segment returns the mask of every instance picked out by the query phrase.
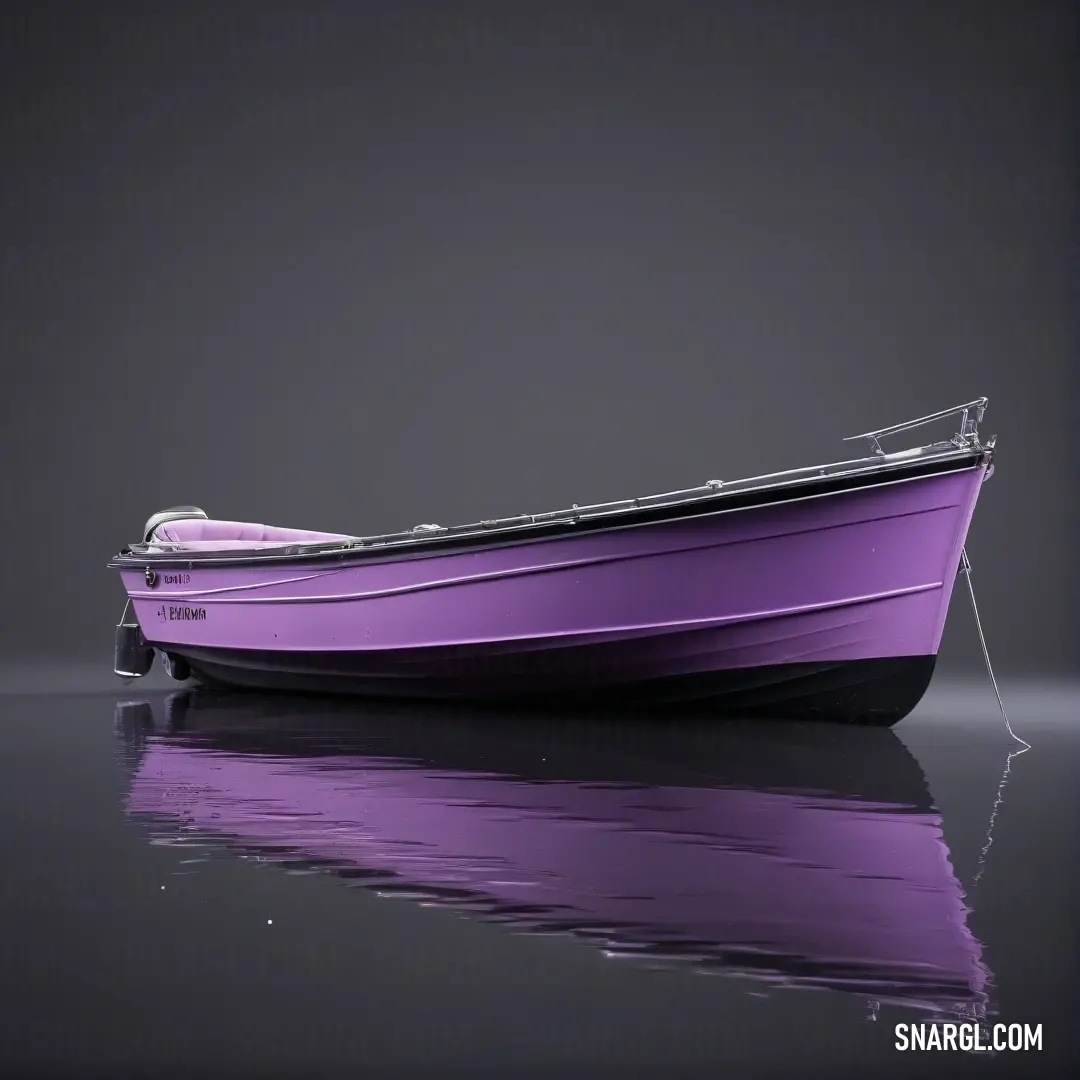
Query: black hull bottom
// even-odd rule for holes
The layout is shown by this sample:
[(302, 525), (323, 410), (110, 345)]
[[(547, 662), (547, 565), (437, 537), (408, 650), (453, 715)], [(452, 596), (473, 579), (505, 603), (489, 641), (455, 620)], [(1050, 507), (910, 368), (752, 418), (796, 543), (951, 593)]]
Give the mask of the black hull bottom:
[(700, 716), (820, 721), (891, 726), (906, 717), (921, 700), (932, 678), (936, 656), (917, 656), (764, 666), (658, 678), (615, 685), (545, 691), (499, 688), (486, 682), (470, 686), (461, 679), (421, 680), (408, 684), (347, 671), (348, 657), (334, 655), (332, 671), (318, 669), (331, 661), (326, 655), (289, 654), (290, 668), (281, 667), (281, 655), (245, 651), (197, 649), (172, 653), (187, 660), (193, 678), (207, 685), (316, 694), (345, 694), (372, 697), (553, 708), (617, 709), (634, 712), (691, 713)]

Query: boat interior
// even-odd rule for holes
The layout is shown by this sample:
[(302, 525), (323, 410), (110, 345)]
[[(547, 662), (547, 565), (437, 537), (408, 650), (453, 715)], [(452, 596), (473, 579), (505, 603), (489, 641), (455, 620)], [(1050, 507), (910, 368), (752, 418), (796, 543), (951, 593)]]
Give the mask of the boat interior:
[(277, 544), (301, 544), (343, 542), (352, 539), (349, 535), (234, 521), (209, 519), (204, 517), (184, 517), (166, 521), (156, 525), (147, 537), (147, 542), (181, 546), (195, 550), (200, 548), (229, 549), (259, 548)]

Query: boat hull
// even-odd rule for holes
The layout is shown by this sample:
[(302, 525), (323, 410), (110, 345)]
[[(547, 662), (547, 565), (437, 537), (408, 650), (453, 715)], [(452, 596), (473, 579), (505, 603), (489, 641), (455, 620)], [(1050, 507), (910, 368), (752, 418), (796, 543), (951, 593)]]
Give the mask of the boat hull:
[(844, 492), (627, 528), (611, 527), (553, 539), (498, 544), (469, 550), (304, 564), (284, 562), (192, 567), (156, 575), (152, 585), (134, 568), (121, 574), (145, 636), (158, 650), (187, 662), (195, 678), (249, 687), (444, 699), (570, 701), (614, 700), (646, 706), (692, 706), (722, 713), (894, 723), (916, 706), (931, 678), (960, 556), (986, 467), (977, 466)]
[(813, 719), (892, 726), (913, 710), (929, 686), (935, 665), (935, 657), (895, 657), (821, 663), (765, 665), (673, 676), (655, 676), (597, 686), (567, 685), (550, 691), (522, 677), (520, 688), (495, 683), (490, 678), (404, 679), (370, 671), (366, 654), (350, 654), (329, 658), (321, 654), (290, 654), (285, 660), (275, 655), (230, 654), (225, 650), (187, 650), (184, 654), (195, 678), (205, 684), (264, 690), (478, 702), (576, 708), (609, 705), (632, 709), (697, 712), (706, 710), (717, 715), (809, 720)]

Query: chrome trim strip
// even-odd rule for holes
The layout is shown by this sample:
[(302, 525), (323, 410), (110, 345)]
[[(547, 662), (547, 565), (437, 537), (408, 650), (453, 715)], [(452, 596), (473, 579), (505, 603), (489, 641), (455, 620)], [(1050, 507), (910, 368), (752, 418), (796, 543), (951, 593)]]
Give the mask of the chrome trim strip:
[[(336, 555), (359, 549), (405, 551), (413, 544), (429, 544), (432, 540), (471, 537), (504, 530), (522, 534), (534, 526), (595, 521), (647, 509), (673, 508), (741, 494), (756, 493), (828, 479), (842, 479), (875, 472), (886, 473), (919, 462), (930, 464), (979, 453), (992, 454), (995, 440), (990, 438), (985, 446), (979, 441), (978, 424), (982, 420), (988, 399), (984, 397), (916, 419), (843, 440), (868, 439), (874, 456), (819, 466), (803, 467), (731, 481), (711, 480), (700, 486), (655, 495), (589, 505), (538, 514), (525, 514), (449, 527), (422, 525), (410, 530), (314, 543), (283, 541), (239, 549), (216, 546), (209, 540), (204, 548), (178, 542), (148, 541), (155, 525), (185, 517), (207, 517), (203, 511), (195, 507), (175, 507), (153, 516), (147, 523), (143, 543), (133, 545), (117, 557), (122, 565), (141, 557), (219, 565), (240, 561), (265, 561)], [(881, 450), (879, 439), (955, 415), (961, 415), (960, 431), (950, 440), (889, 454)]]
[[(113, 561), (110, 565), (125, 572), (141, 572), (145, 559), (207, 570), (219, 567), (228, 567), (238, 562), (250, 565), (257, 562), (270, 564), (347, 554), (351, 552), (377, 553), (390, 559), (404, 547), (407, 553), (408, 545), (387, 544), (380, 547), (336, 544), (328, 550), (297, 546), (283, 552), (279, 547), (261, 549), (257, 552), (248, 550), (229, 555), (208, 552), (209, 558), (191, 550), (140, 552), (118, 557), (122, 562)], [(939, 477), (952, 476), (979, 468), (981, 463), (976, 462), (954, 469), (944, 470), (929, 477), (919, 476), (881, 481), (861, 487), (859, 491), (866, 492)], [(798, 495), (768, 504), (772, 506), (784, 506), (829, 498), (850, 493), (843, 491)], [(522, 535), (511, 540), (492, 536), (492, 546), (505, 547), (544, 542), (548, 539)], [(722, 507), (696, 516), (700, 519), (708, 519), (716, 516), (758, 510), (759, 506)], [(628, 524), (612, 524), (604, 530), (610, 532), (655, 527), (656, 522), (636, 522)], [(412, 557), (417, 558), (446, 557), (456, 551), (433, 549)], [(329, 567), (310, 576), (317, 577), (325, 573), (335, 573), (356, 564)], [(524, 533), (526, 527), (518, 527), (511, 535)], [(550, 538), (554, 542), (562, 538)]]
[[(824, 478), (838, 479), (869, 472), (883, 472), (910, 464), (916, 459), (906, 451), (902, 456), (860, 460), (854, 468), (843, 468), (850, 463), (793, 470), (725, 483), (717, 481), (699, 487), (628, 500), (574, 507), (564, 510), (481, 521), (459, 526), (446, 527), (419, 535), (411, 531), (350, 537), (345, 540), (311, 544), (283, 541), (243, 549), (215, 548), (209, 540), (205, 549), (178, 542), (157, 541), (131, 546), (131, 555), (170, 555), (176, 557), (216, 552), (227, 558), (226, 552), (237, 551), (237, 558), (257, 558), (257, 553), (295, 555), (331, 554), (360, 548), (369, 549), (382, 547), (407, 548), (410, 544), (427, 543), (433, 539), (485, 534), (505, 530), (524, 530), (533, 526), (574, 523), (616, 517), (641, 509), (672, 508), (737, 494), (744, 494), (800, 485)], [(925, 462), (944, 461), (951, 457), (967, 456), (971, 451), (950, 446), (948, 451), (925, 454)]]
[[(879, 518), (861, 518), (855, 522), (770, 533), (743, 539), (722, 539), (666, 548), (661, 551), (639, 551), (595, 556), (562, 562), (548, 562), (502, 570), (460, 575), (380, 589), (346, 593), (294, 596), (238, 596), (234, 594), (272, 588), (280, 584), (323, 578), (342, 573), (347, 567), (334, 567), (321, 574), (278, 581), (273, 580), (201, 590), (165, 591), (161, 589), (129, 591), (129, 599), (206, 604), (257, 604), (332, 603), (368, 600), (498, 580), (664, 556), (694, 551), (704, 551), (843, 528), (873, 520), (895, 520), (932, 513), (951, 508), (947, 506), (934, 506)], [(636, 525), (621, 528), (640, 528)]]

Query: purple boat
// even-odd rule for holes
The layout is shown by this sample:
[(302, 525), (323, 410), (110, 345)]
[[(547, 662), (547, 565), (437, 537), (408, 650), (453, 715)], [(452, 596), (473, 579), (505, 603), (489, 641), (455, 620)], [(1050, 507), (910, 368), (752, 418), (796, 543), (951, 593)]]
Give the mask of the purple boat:
[(526, 933), (570, 933), (613, 956), (713, 973), (736, 973), (774, 984), (852, 992), (877, 1000), (973, 1018), (985, 1016), (990, 982), (921, 768), (893, 731), (872, 727), (785, 723), (687, 721), (673, 740), (666, 724), (619, 715), (601, 719), (502, 716), (459, 710), (454, 724), (433, 706), (315, 701), (198, 689), (153, 706), (145, 702), (118, 705), (118, 724), (131, 774), (127, 812), (148, 823), (156, 842), (250, 855), (297, 870), (335, 874), (349, 884), (455, 910)]
[[(210, 519), (197, 507), (177, 507), (151, 516), (138, 543), (125, 547), (109, 565), (119, 570), (129, 599), (117, 631), (115, 672), (126, 680), (147, 673), (157, 650), (171, 676), (238, 687), (498, 702), (620, 703), (637, 708), (684, 706), (719, 714), (894, 724), (914, 708), (929, 685), (969, 526), (982, 482), (991, 474), (995, 439), (982, 443), (977, 430), (987, 403), (984, 399), (860, 436), (872, 445), (868, 457), (653, 496), (451, 527), (424, 524), (402, 533), (357, 537)], [(952, 417), (961, 418), (953, 438), (897, 452), (883, 451), (881, 439)]]

